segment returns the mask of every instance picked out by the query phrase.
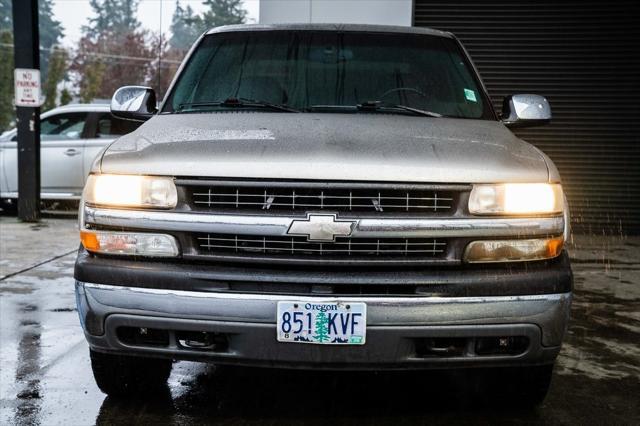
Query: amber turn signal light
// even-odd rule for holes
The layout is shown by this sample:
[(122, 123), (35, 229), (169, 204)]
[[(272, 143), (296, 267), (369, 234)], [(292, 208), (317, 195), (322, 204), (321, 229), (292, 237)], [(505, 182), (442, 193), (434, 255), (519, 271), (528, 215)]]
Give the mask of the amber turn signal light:
[(464, 255), (464, 260), (469, 263), (511, 262), (541, 260), (557, 257), (562, 251), (564, 240), (563, 236), (541, 239), (486, 240), (474, 241), (467, 245)]

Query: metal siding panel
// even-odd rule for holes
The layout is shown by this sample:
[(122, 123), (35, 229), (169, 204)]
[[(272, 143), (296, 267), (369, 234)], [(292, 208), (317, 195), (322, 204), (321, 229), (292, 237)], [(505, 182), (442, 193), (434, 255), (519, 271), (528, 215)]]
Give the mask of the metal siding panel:
[(640, 233), (640, 106), (640, 50), (637, 45), (640, 40), (640, 7), (638, 1), (526, 1), (520, 0), (498, 1), (444, 1), (414, 0), (414, 24), (454, 32), (465, 45), (481, 73), (496, 109), (500, 112), (503, 96), (516, 93), (536, 93), (546, 96), (551, 104), (554, 118), (551, 124), (543, 127), (514, 131), (517, 135), (539, 147), (549, 155), (560, 170), (572, 212), (574, 228), (593, 232)]

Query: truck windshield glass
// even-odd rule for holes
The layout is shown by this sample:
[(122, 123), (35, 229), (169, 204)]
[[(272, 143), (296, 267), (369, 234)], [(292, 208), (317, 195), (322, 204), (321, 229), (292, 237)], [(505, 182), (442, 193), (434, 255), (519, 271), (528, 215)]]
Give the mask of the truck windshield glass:
[[(357, 112), (364, 109), (347, 108), (376, 101), (381, 106), (401, 105), (451, 117), (492, 119), (493, 115), (473, 71), (453, 39), (429, 35), (322, 31), (266, 31), (262, 32), (234, 32), (209, 35), (201, 43), (190, 59), (168, 99), (164, 111), (216, 111), (229, 107), (224, 101), (230, 99), (251, 99), (289, 107), (301, 111), (330, 112)], [(392, 112), (403, 113), (401, 109), (392, 110), (381, 108), (363, 110), (370, 112)]]

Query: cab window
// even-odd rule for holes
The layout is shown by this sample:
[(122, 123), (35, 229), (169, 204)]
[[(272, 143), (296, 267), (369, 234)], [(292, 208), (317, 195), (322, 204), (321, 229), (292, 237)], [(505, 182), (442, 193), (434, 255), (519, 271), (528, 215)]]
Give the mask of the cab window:
[(87, 117), (87, 113), (71, 113), (67, 114), (61, 114), (48, 117), (41, 120), (41, 141), (54, 140), (77, 140), (82, 138), (83, 133)]

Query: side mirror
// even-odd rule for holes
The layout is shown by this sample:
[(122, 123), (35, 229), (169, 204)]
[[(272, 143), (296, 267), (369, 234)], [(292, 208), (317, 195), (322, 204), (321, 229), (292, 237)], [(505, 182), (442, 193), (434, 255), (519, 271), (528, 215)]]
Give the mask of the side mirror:
[(551, 119), (551, 109), (547, 100), (542, 96), (531, 94), (517, 94), (505, 97), (503, 103), (501, 119), (506, 126), (511, 127), (526, 127), (535, 126), (548, 123)]
[(120, 119), (139, 121), (145, 121), (152, 117), (157, 111), (155, 91), (149, 87), (137, 86), (125, 86), (117, 89), (112, 98), (110, 108), (112, 115)]

